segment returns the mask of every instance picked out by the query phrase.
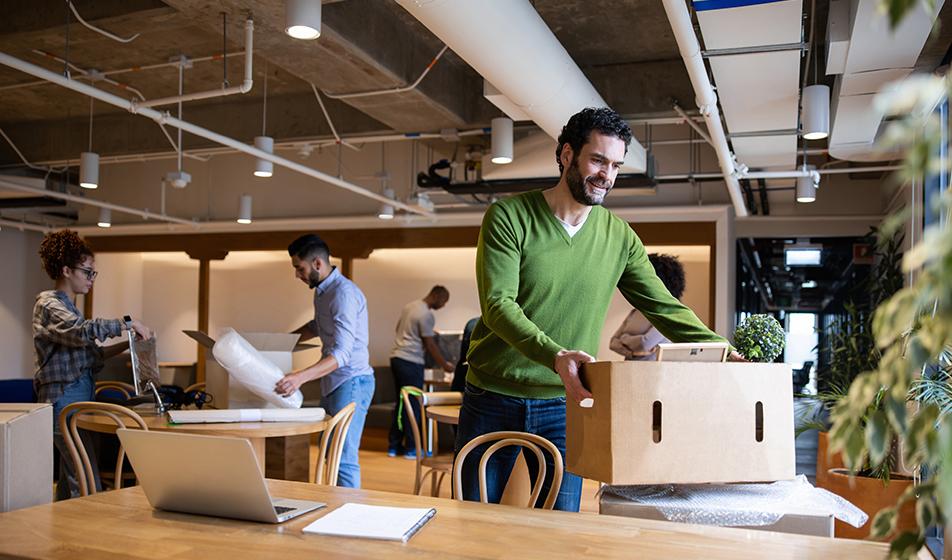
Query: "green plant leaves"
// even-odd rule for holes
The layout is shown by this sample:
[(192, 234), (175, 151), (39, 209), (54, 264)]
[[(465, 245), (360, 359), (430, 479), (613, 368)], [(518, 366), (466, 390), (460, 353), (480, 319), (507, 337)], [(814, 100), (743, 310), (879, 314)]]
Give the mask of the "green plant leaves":
[(865, 441), (868, 449), (870, 461), (873, 466), (880, 465), (884, 460), (891, 447), (891, 432), (885, 411), (879, 410), (872, 414), (866, 425), (865, 434)]
[(882, 538), (891, 534), (895, 531), (898, 518), (898, 508), (894, 506), (880, 510), (875, 516), (873, 520), (871, 529), (870, 536), (874, 538)]

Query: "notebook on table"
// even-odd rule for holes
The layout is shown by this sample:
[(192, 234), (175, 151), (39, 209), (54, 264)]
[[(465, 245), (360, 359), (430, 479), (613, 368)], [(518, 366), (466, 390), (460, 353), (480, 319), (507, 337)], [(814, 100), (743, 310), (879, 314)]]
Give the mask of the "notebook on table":
[(436, 513), (436, 508), (415, 508), (379, 506), (351, 503), (347, 503), (329, 512), (304, 528), (303, 532), (335, 536), (340, 536), (399, 541), (405, 542), (424, 526)]

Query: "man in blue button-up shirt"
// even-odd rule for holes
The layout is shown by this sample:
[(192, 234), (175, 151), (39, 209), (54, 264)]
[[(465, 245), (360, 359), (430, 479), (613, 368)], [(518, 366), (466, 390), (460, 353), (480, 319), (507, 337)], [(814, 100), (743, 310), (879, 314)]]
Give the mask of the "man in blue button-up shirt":
[(296, 330), (304, 341), (318, 336), (322, 343), (322, 358), (311, 366), (289, 373), (276, 384), (275, 392), (284, 395), (290, 395), (306, 382), (320, 379), (322, 398), (321, 404), (329, 415), (335, 414), (352, 402), (356, 402), (356, 409), (344, 445), (337, 484), (344, 487), (360, 488), (360, 469), (358, 461), (358, 450), (364, 424), (375, 386), (373, 370), (369, 364), (367, 301), (360, 289), (329, 263), (330, 252), (326, 243), (317, 235), (309, 234), (299, 238), (289, 245), (288, 249), (297, 278), (314, 288), (314, 319)]

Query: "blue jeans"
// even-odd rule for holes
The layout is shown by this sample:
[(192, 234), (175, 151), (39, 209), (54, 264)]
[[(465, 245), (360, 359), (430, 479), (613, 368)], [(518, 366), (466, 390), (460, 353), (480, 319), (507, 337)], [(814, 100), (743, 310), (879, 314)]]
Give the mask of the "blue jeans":
[(375, 379), (372, 374), (354, 377), (344, 382), (329, 394), (323, 397), (321, 403), (327, 414), (332, 416), (352, 402), (356, 403), (356, 408), (344, 443), (337, 482), (337, 486), (353, 488), (360, 488), (360, 470), (358, 453), (363, 429), (368, 411), (375, 390)]
[[(95, 383), (91, 374), (85, 372), (77, 380), (66, 386), (64, 393), (53, 404), (53, 440), (60, 457), (59, 466), (59, 475), (56, 494), (57, 501), (80, 496), (80, 488), (73, 462), (68, 450), (59, 426), (59, 416), (63, 409), (71, 403), (95, 400)], [(89, 433), (84, 430), (79, 430), (85, 447), (91, 463), (96, 491), (101, 490), (94, 434)]]
[[(409, 422), (408, 411), (403, 409), (402, 429), (398, 424), (398, 412), (401, 408), (400, 404), (401, 400), (400, 393), (401, 388), (405, 386), (413, 386), (422, 390), (424, 379), (424, 365), (412, 362), (399, 358), (391, 357), (390, 362), (391, 370), (394, 380), (396, 403), (392, 417), (392, 422), (388, 437), (388, 450), (394, 451), (398, 454), (402, 454), (407, 450), (415, 449), (415, 441), (412, 429)], [(421, 416), (418, 398), (411, 397), (410, 402), (418, 427), (421, 423)]]
[[(471, 440), (480, 435), (498, 431), (518, 431), (532, 433), (546, 438), (558, 448), (565, 465), (565, 443), (566, 431), (565, 398), (543, 399), (533, 399), (512, 397), (484, 390), (466, 383), (459, 421), (456, 443), (456, 453)], [(519, 452), (520, 447), (512, 446), (498, 450), (487, 463), (486, 474), (487, 498), (490, 503), (499, 502)], [(479, 501), (478, 464), (489, 443), (473, 449), (468, 456), (462, 470), (461, 480), (464, 500)], [(565, 471), (554, 509), (579, 512), (582, 479)], [(536, 507), (540, 506), (548, 495), (553, 471), (552, 460), (546, 452), (546, 475)], [(531, 480), (535, 481), (538, 471), (538, 461), (533, 453), (524, 453)]]

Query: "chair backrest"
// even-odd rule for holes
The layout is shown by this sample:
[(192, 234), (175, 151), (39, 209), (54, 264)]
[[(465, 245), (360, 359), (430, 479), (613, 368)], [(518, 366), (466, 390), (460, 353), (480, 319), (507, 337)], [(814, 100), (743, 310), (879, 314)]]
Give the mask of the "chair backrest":
[(188, 386), (183, 390), (187, 393), (193, 391), (206, 391), (206, 382), (199, 382)]
[(330, 419), (327, 426), (322, 435), (314, 479), (317, 484), (335, 485), (337, 481), (344, 443), (356, 408), (356, 403), (352, 402), (346, 406)]
[[(58, 421), (63, 438), (73, 462), (82, 497), (96, 493), (95, 479), (87, 452), (78, 431), (77, 422), (80, 416), (87, 414), (93, 414), (105, 416), (115, 422), (118, 428), (136, 428), (149, 430), (143, 418), (131, 409), (115, 404), (86, 401), (81, 401), (66, 406), (61, 412)], [(121, 488), (121, 474), (125, 453), (120, 444), (116, 465), (116, 489)], [(124, 422), (123, 417), (130, 419), (133, 425)]]
[(531, 433), (507, 431), (501, 431), (481, 435), (468, 442), (459, 452), (454, 462), (453, 473), (454, 496), (459, 500), (463, 500), (461, 474), (463, 465), (469, 453), (478, 446), (486, 443), (495, 442), (487, 448), (483, 454), (478, 467), (480, 502), (488, 503), (486, 481), (486, 465), (493, 453), (502, 448), (516, 445), (532, 451), (536, 456), (539, 469), (526, 507), (532, 508), (538, 500), (546, 474), (546, 466), (543, 448), (552, 456), (553, 468), (552, 483), (542, 508), (552, 509), (557, 498), (563, 476), (563, 464), (561, 455), (557, 447), (545, 438)]
[[(403, 408), (409, 420), (410, 429), (413, 435), (416, 447), (416, 458), (418, 463), (422, 460), (424, 445), (428, 438), (428, 424), (426, 417), (425, 407), (433, 405), (450, 405), (462, 403), (462, 393), (450, 391), (425, 392), (414, 386), (403, 386), (400, 392)], [(420, 406), (421, 417), (420, 424), (412, 413), (411, 397), (416, 398)], [(436, 433), (434, 430), (434, 450), (438, 449), (438, 442), (435, 437)]]
[(118, 393), (126, 400), (130, 399), (130, 397), (136, 394), (136, 391), (132, 384), (120, 381), (97, 381), (95, 385), (95, 395), (98, 396), (101, 392), (105, 392), (109, 391)]

